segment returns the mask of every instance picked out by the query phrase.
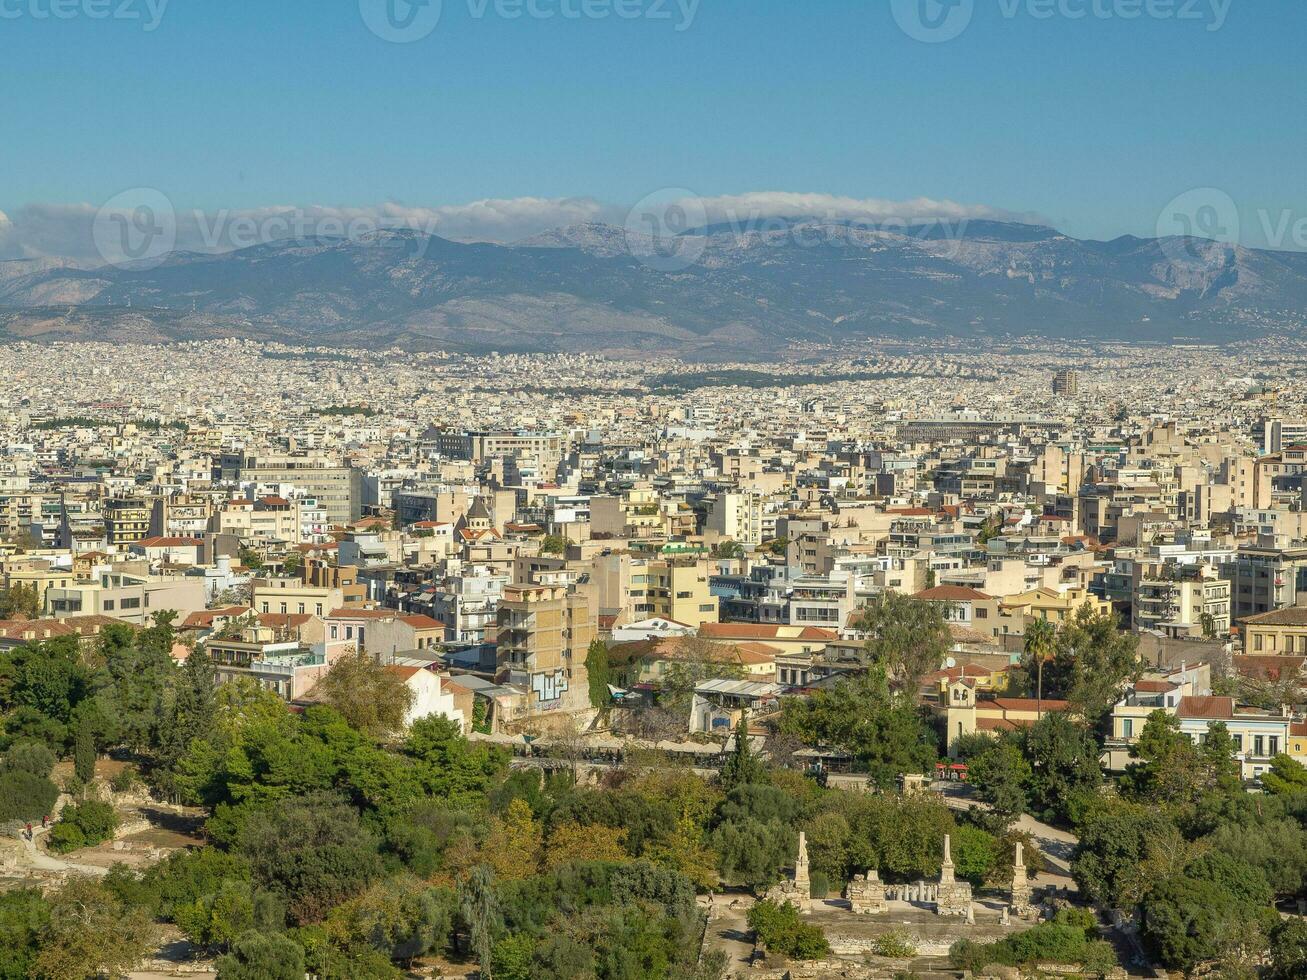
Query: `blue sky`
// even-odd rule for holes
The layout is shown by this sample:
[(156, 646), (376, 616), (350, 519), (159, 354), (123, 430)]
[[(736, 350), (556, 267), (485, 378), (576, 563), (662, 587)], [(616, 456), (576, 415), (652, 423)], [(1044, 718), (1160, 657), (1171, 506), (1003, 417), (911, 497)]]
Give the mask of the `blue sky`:
[[(623, 206), (661, 188), (680, 187), (707, 196), (779, 190), (893, 200), (925, 197), (1039, 215), (1078, 236), (1152, 235), (1168, 201), (1193, 188), (1217, 188), (1239, 207), (1243, 239), (1261, 245), (1263, 210), (1275, 221), (1307, 218), (1307, 85), (1301, 75), (1307, 4), (1288, 0), (978, 0), (966, 30), (946, 43), (922, 43), (899, 27), (888, 0), (702, 0), (666, 0), (585, 0), (608, 17), (562, 16), (582, 10), (582, 0), (532, 0), (552, 17), (503, 17), (514, 0), (443, 0), (439, 23), (421, 42), (388, 44), (366, 28), (358, 0), (170, 0), (154, 30), (143, 29), (162, 0), (0, 0), (0, 210), (19, 223), (32, 205), (102, 204), (126, 188), (155, 187), (182, 209), (250, 209), (276, 205), (369, 206), (391, 201), (420, 208), (494, 199), (580, 197)], [(104, 19), (99, 3), (140, 17)], [(70, 3), (66, 19), (49, 17), (50, 3)], [(630, 20), (613, 15), (613, 2), (629, 3)]]

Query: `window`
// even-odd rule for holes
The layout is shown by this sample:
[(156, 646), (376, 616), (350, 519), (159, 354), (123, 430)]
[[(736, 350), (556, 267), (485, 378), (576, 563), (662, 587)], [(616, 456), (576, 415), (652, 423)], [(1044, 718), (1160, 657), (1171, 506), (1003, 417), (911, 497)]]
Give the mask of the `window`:
[(103, 607), (105, 611), (112, 611), (115, 607), (115, 601), (110, 599), (111, 600), (104, 600)]
[(1274, 756), (1279, 754), (1279, 740), (1278, 736), (1269, 736), (1269, 754)]
[(1265, 740), (1263, 735), (1256, 735), (1254, 738), (1254, 755), (1259, 756), (1263, 756), (1265, 753)]
[(1133, 726), (1133, 719), (1124, 719), (1122, 729), (1124, 738), (1128, 739), (1133, 738), (1134, 731)]
[(137, 598), (123, 598), (120, 605), (122, 610), (135, 609), (139, 609), (141, 606), (141, 599)]

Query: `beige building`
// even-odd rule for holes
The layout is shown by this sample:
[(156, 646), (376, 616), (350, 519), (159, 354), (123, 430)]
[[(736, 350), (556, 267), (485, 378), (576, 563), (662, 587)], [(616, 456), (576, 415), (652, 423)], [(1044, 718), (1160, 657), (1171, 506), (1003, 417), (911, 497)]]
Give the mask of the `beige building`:
[(330, 612), (343, 606), (346, 600), (346, 592), (340, 586), (308, 584), (299, 578), (277, 578), (253, 579), (252, 584), (252, 606), (257, 613), (305, 614), (325, 618)]
[(193, 578), (142, 576), (103, 570), (97, 577), (84, 581), (75, 581), (64, 587), (47, 587), (44, 598), (46, 612), (56, 618), (90, 615), (101, 615), (137, 625), (147, 625), (156, 611), (177, 611), (180, 620), (206, 607), (206, 597), (203, 583)]
[(315, 499), (331, 524), (346, 524), (360, 516), (362, 491), (361, 486), (361, 473), (337, 459), (320, 454), (300, 453), (278, 454), (270, 453), (257, 455), (243, 452), (222, 454), (220, 461), (221, 475), (225, 481), (270, 485), (291, 484), (302, 493)]
[(510, 585), (505, 588), (497, 610), (497, 659), (501, 679), (526, 688), (527, 696), (522, 716), (512, 721), (524, 721), (529, 717), (551, 712), (575, 713), (589, 709), (588, 675), (584, 661), (590, 644), (597, 636), (597, 617), (587, 595), (569, 592), (563, 587)]
[(1247, 617), (1240, 624), (1245, 654), (1296, 654), (1307, 655), (1307, 607), (1290, 607)]

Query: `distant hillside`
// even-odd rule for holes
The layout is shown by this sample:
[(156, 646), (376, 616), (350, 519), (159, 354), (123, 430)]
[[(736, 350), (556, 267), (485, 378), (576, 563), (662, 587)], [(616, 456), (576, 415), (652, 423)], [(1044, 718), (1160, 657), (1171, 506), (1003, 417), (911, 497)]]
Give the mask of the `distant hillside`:
[(596, 224), (560, 229), (515, 245), (468, 244), (389, 231), (361, 240), (283, 241), (219, 255), (176, 254), (155, 269), (79, 268), (56, 261), (0, 263), (0, 327), (10, 338), (147, 340), (242, 336), (333, 345), (489, 350), (665, 350), (718, 358), (775, 350), (797, 342), (831, 342), (867, 336), (1035, 334), (1113, 338), (1190, 336), (1218, 340), (1247, 336), (1250, 331), (1300, 326), (1307, 311), (1307, 254), (1254, 250), (1193, 239), (1119, 239), (1109, 242), (1080, 241), (1045, 227), (974, 220), (958, 238), (927, 227), (890, 234), (811, 219), (755, 232), (717, 225), (682, 239), (683, 251), (698, 259), (683, 269), (664, 270), (650, 241), (629, 241), (622, 229)]

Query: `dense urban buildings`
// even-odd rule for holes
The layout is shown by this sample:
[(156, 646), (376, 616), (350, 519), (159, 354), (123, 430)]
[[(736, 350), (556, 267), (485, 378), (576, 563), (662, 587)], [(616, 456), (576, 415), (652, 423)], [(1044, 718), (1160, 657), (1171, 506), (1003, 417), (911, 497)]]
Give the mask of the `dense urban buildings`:
[[(748, 886), (823, 932), (835, 951), (881, 949), (891, 910), (909, 916), (908, 947), (965, 963), (969, 941), (995, 943), (1034, 924), (1066, 886), (1103, 908), (1126, 900), (1090, 873), (1094, 807), (1039, 787), (1047, 738), (1078, 759), (1076, 784), (1129, 813), (1160, 786), (1267, 799), (1307, 770), (1307, 496), (1307, 346), (1164, 348), (1021, 340), (974, 349), (922, 341), (814, 348), (789, 361), (697, 367), (657, 356), (640, 361), (589, 355), (466, 355), (296, 349), (238, 341), (152, 346), (5, 347), (0, 366), (22, 382), (1, 392), (0, 657), (65, 648), (90, 666), (152, 643), (179, 679), (198, 669), (228, 712), (262, 697), (305, 736), (339, 715), (407, 760), (438, 736), (531, 772), (566, 768), (582, 784), (638, 757), (654, 769), (687, 766), (727, 799), (690, 834), (714, 855), (701, 889)], [(823, 793), (941, 808), (923, 872), (834, 864), (825, 835), (848, 821), (794, 813), (799, 845), (740, 844), (769, 870), (756, 880), (733, 864), (730, 822), (732, 781), (785, 783), (793, 777)], [(219, 797), (194, 781), (198, 747), (167, 763), (157, 720), (136, 741), (148, 748), (150, 785), (192, 805)], [(1041, 833), (1084, 834), (1070, 877), (1027, 880), (1026, 858), (1045, 867)], [(1017, 850), (994, 865), (999, 897), (971, 869), (977, 839)], [(493, 810), (477, 853), (509, 875), (496, 830), (511, 818)], [(42, 729), (16, 700), (5, 717), (11, 745)], [(1036, 836), (1015, 838), (1009, 804), (1027, 812)], [(934, 796), (999, 814), (951, 817)], [(602, 853), (640, 861), (660, 852), (615, 844)], [(124, 753), (127, 736), (87, 735), (106, 752)], [(813, 896), (843, 889), (853, 915)], [(81, 737), (76, 714), (52, 744)], [(1274, 892), (1284, 902), (1303, 894), (1293, 883)]]

